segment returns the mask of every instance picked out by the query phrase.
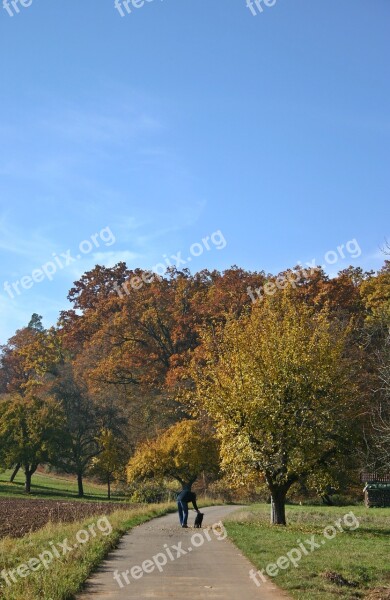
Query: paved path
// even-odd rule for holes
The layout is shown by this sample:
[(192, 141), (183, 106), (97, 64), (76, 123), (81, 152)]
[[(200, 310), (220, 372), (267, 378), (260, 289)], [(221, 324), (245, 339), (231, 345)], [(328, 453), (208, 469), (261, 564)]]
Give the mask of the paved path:
[[(151, 598), (164, 600), (189, 598), (193, 600), (279, 600), (290, 598), (270, 582), (264, 583), (258, 589), (253, 581), (249, 579), (249, 571), (254, 567), (228, 539), (223, 539), (225, 535), (224, 529), (215, 525), (238, 507), (206, 507), (202, 529), (183, 529), (179, 526), (177, 515), (173, 514), (156, 519), (137, 527), (123, 537), (117, 549), (110, 554), (97, 571), (88, 581), (84, 592), (78, 596), (78, 600), (107, 600), (142, 599)], [(113, 575), (117, 570), (120, 584), (115, 581)], [(190, 521), (192, 524), (195, 513), (190, 511)], [(156, 567), (153, 557), (161, 564), (160, 569)], [(131, 568), (143, 565), (144, 571)], [(132, 575), (136, 577), (142, 572), (142, 577), (135, 579)]]

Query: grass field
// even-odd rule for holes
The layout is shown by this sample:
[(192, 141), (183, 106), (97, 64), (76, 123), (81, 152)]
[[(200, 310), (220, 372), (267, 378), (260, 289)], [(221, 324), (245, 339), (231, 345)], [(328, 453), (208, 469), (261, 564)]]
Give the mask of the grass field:
[[(68, 499), (77, 500), (77, 486), (76, 477), (63, 477), (50, 473), (36, 472), (32, 479), (32, 490), (28, 497), (36, 498), (55, 499)], [(0, 472), (0, 496), (11, 497), (26, 497), (24, 490), (24, 476), (22, 471), (19, 471), (14, 483), (9, 482), (11, 471)], [(90, 500), (103, 501), (107, 500), (107, 491), (106, 486), (90, 482), (86, 479), (84, 483), (85, 500)], [(123, 500), (123, 497), (113, 491), (111, 501)]]
[[(297, 600), (327, 600), (346, 599), (350, 600), (369, 596), (374, 588), (378, 591), (371, 597), (379, 600), (390, 598), (390, 509), (367, 509), (363, 506), (343, 507), (318, 507), (290, 506), (287, 510), (288, 527), (272, 527), (269, 523), (269, 515), (270, 507), (265, 505), (254, 505), (235, 514), (226, 524), (230, 538), (243, 552), (259, 570), (269, 570), (268, 577)], [(324, 535), (324, 529), (328, 526), (333, 526), (337, 532), (333, 539), (327, 539)], [(288, 552), (295, 548), (302, 553), (300, 561), (296, 552), (289, 556), (295, 557), (296, 568), (288, 559)], [(305, 540), (310, 540), (312, 535), (319, 548), (314, 548)], [(351, 511), (358, 520), (359, 526), (355, 528), (357, 523), (351, 515), (344, 517)], [(284, 561), (280, 560), (281, 569), (275, 564), (281, 557), (287, 557)], [(334, 536), (333, 530), (327, 530), (327, 536)], [(302, 542), (307, 554), (298, 546)], [(261, 585), (261, 577), (257, 576), (257, 580)], [(340, 517), (339, 526), (335, 524)], [(379, 592), (380, 588), (389, 588)]]

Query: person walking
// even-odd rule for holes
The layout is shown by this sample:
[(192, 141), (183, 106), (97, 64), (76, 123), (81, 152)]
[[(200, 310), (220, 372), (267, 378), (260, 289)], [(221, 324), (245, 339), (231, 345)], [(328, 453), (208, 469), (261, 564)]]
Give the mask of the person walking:
[(196, 494), (187, 486), (185, 486), (182, 491), (178, 494), (177, 498), (179, 517), (180, 523), (183, 528), (188, 528), (187, 522), (189, 509), (188, 508), (188, 504), (190, 501), (198, 514), (200, 512), (197, 506), (196, 499)]

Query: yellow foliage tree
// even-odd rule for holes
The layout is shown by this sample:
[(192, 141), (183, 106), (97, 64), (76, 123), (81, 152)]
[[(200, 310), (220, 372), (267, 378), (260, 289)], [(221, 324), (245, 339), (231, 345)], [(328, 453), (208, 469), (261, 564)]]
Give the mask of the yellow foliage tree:
[(124, 471), (126, 464), (126, 453), (124, 448), (123, 441), (117, 438), (112, 430), (105, 428), (103, 428), (97, 440), (101, 450), (97, 456), (93, 457), (91, 462), (92, 468), (92, 473), (96, 474), (104, 480), (107, 484), (107, 495), (109, 501), (111, 498), (111, 484), (117, 475)]
[(191, 487), (201, 473), (216, 474), (219, 469), (219, 457), (218, 444), (214, 434), (208, 427), (203, 427), (199, 421), (191, 420), (184, 420), (172, 426), (154, 440), (145, 442), (140, 445), (129, 462), (127, 470), (128, 482), (153, 478), (160, 479), (167, 477), (177, 480), (183, 486)]
[(375, 277), (371, 277), (364, 281), (361, 286), (361, 294), (366, 310), (366, 317), (370, 322), (377, 321), (382, 322), (384, 326), (388, 329), (390, 321), (390, 261), (387, 260), (382, 268)]
[(206, 410), (215, 423), (221, 443), (222, 468), (229, 473), (234, 480), (244, 482), (248, 475), (256, 471), (269, 488), (272, 499), (272, 523), (286, 525), (285, 508), (286, 494), (292, 485), (329, 466), (334, 466), (350, 448), (352, 417), (356, 410), (358, 398), (354, 394), (350, 365), (345, 357), (346, 329), (331, 321), (326, 310), (316, 311), (297, 298), (291, 289), (267, 298), (248, 315), (228, 319), (225, 326), (221, 325), (203, 330), (201, 344), (195, 354), (189, 371), (195, 386), (187, 395), (195, 407)]

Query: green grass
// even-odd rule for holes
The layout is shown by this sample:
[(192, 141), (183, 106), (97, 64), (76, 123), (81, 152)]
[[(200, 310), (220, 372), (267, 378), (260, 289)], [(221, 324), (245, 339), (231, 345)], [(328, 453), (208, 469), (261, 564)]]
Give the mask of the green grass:
[[(92, 571), (96, 568), (111, 549), (115, 547), (121, 536), (128, 530), (152, 518), (166, 514), (176, 508), (172, 503), (163, 505), (151, 505), (143, 507), (117, 511), (111, 514), (108, 518), (112, 528), (110, 535), (104, 535), (95, 528), (97, 533), (96, 537), (90, 536), (90, 540), (52, 562), (47, 570), (41, 565), (40, 569), (35, 572), (31, 572), (23, 578), (13, 575), (18, 580), (9, 586), (1, 579), (3, 586), (0, 592), (0, 599), (5, 600), (69, 600), (80, 590)], [(15, 569), (22, 564), (26, 564), (31, 558), (36, 558), (47, 549), (51, 549), (50, 542), (57, 544), (67, 538), (72, 547), (78, 532), (92, 524), (96, 524), (100, 516), (83, 521), (67, 525), (59, 524), (48, 524), (43, 529), (17, 540), (6, 538), (0, 541), (0, 554), (1, 568), (6, 570)], [(8, 576), (9, 581), (12, 582), (12, 577)], [(106, 527), (101, 528), (108, 531)]]
[[(360, 526), (353, 531), (341, 522), (344, 532), (340, 532), (331, 540), (326, 540), (324, 545), (305, 556), (300, 560), (297, 568), (290, 566), (270, 579), (298, 600), (322, 600), (355, 599), (364, 597), (370, 590), (381, 587), (390, 587), (390, 509), (367, 509), (363, 506), (343, 507), (312, 507), (296, 506), (287, 508), (288, 527), (276, 527), (269, 524), (270, 507), (266, 505), (254, 505), (232, 515), (225, 523), (229, 536), (259, 570), (265, 569), (270, 563), (276, 563), (279, 557), (284, 556), (293, 548), (298, 548), (298, 540), (302, 542), (314, 534), (318, 543), (324, 539), (323, 532), (324, 528), (352, 511), (359, 520)], [(339, 573), (344, 579), (354, 583), (356, 587), (341, 586), (330, 581), (324, 575), (325, 571)], [(305, 543), (305, 547), (309, 549), (309, 545)]]
[[(13, 483), (8, 482), (12, 472), (11, 470), (0, 473), (0, 497), (11, 497), (27, 498), (25, 497), (48, 499), (52, 498), (58, 500), (77, 500), (78, 491), (76, 477), (71, 478), (63, 477), (54, 474), (38, 472), (32, 477), (32, 489), (31, 494), (27, 495), (24, 491), (24, 476), (22, 470), (20, 470)], [(99, 501), (103, 501), (107, 500), (107, 491), (106, 486), (98, 484), (85, 480), (84, 485), (85, 499)], [(112, 501), (123, 500), (123, 496), (114, 492), (111, 499)]]

